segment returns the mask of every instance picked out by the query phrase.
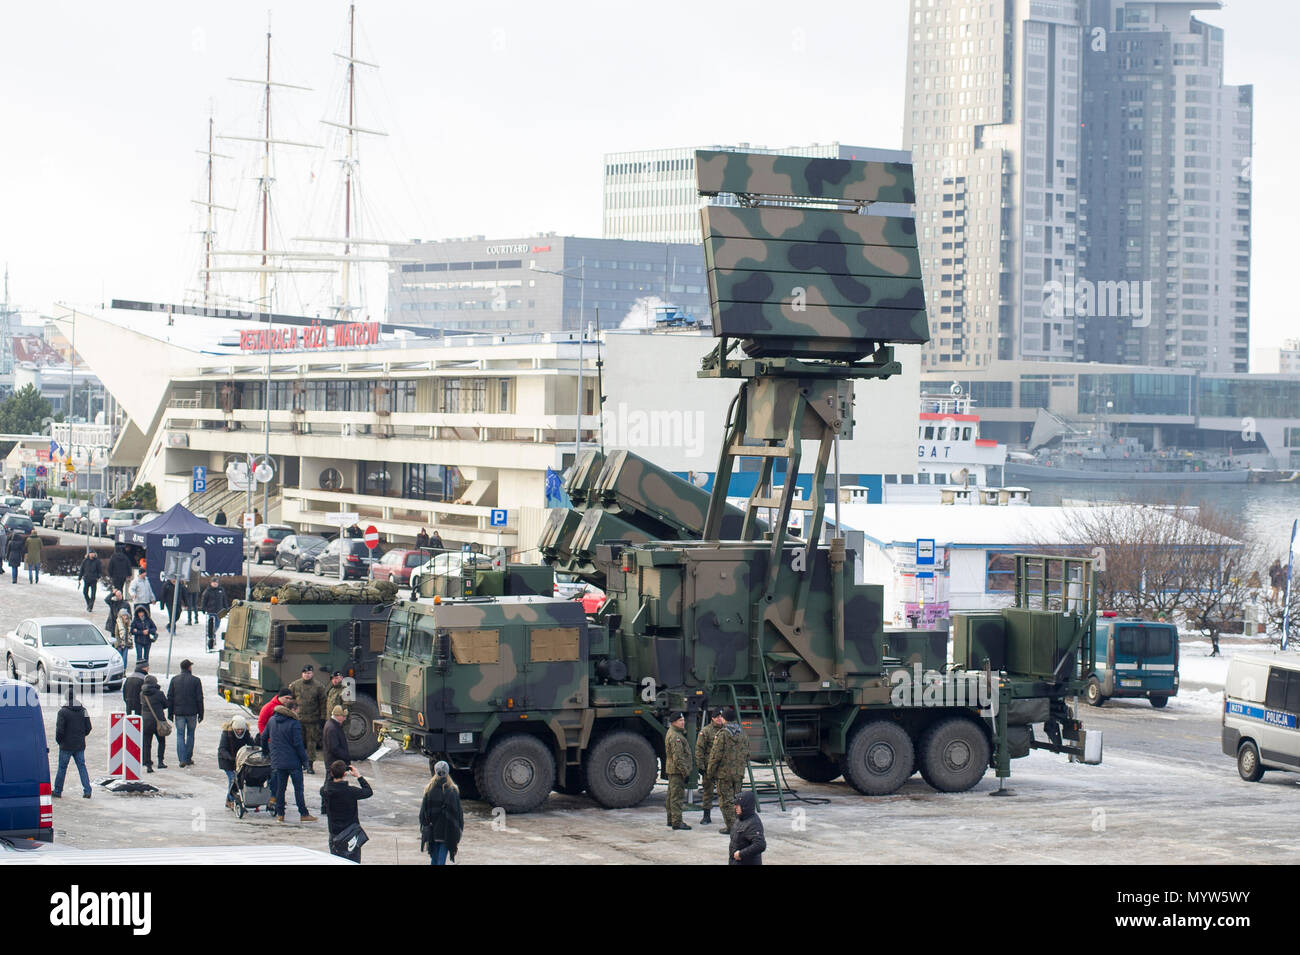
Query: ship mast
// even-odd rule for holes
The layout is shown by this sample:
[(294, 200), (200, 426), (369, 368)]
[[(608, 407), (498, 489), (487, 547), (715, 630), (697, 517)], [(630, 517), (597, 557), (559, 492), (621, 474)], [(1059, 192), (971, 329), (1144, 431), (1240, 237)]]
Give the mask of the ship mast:
[(214, 158), (230, 159), (232, 157), (214, 152), (214, 117), (210, 107), (208, 126), (208, 142), (206, 150), (198, 150), (199, 154), (206, 156), (206, 200), (191, 200), (206, 208), (206, 222), (203, 232), (204, 260), (201, 272), (203, 276), (203, 305), (209, 308), (212, 304), (211, 280), (213, 270), (212, 259), (214, 254), (221, 254), (214, 249), (216, 231), (214, 210), (234, 212), (233, 208), (218, 204), (214, 200)]

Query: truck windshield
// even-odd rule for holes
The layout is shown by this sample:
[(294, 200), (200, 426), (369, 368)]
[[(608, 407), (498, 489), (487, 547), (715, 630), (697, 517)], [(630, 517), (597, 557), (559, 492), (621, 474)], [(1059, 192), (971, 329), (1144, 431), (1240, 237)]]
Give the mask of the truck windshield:
[(416, 660), (422, 663), (431, 663), (433, 647), (436, 636), (436, 630), (433, 617), (428, 615), (420, 615), (415, 618), (414, 623), (410, 636), (409, 655)]
[(248, 617), (246, 649), (252, 651), (261, 651), (266, 649), (269, 635), (269, 614), (263, 611), (251, 611)]
[(408, 624), (408, 614), (403, 611), (394, 611), (389, 620), (384, 647), (384, 654), (392, 656), (400, 656), (404, 654), (406, 644)]

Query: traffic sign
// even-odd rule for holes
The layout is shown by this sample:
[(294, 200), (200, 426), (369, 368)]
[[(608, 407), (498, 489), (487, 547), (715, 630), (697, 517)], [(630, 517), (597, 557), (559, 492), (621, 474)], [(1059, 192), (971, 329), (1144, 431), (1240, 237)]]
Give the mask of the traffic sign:
[(376, 526), (370, 525), (365, 530), (363, 536), (363, 540), (367, 547), (373, 551), (378, 547), (379, 539), (379, 534)]
[(328, 523), (339, 526), (350, 526), (358, 522), (360, 515), (355, 512), (341, 512), (327, 514), (326, 520)]
[(919, 566), (933, 566), (935, 563), (935, 539), (917, 539), (916, 544), (916, 564)]
[(193, 482), (192, 489), (193, 493), (202, 493), (206, 491), (206, 467), (202, 466), (195, 466), (193, 469)]
[(243, 529), (247, 532), (251, 532), (255, 525), (255, 514), (245, 513), (243, 516)]
[(128, 715), (121, 712), (110, 713), (108, 771), (111, 776), (119, 776), (128, 781), (138, 781), (142, 774), (141, 757), (142, 745), (142, 717), (136, 714)]
[(494, 508), (490, 513), (490, 526), (495, 527), (503, 527), (507, 526), (507, 510)]

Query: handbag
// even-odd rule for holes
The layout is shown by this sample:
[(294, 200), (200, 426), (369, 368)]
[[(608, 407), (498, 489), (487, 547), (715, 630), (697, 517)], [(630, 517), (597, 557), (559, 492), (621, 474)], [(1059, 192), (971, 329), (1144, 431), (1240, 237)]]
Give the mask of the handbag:
[(359, 823), (353, 823), (336, 836), (331, 837), (330, 842), (331, 847), (341, 854), (348, 854), (362, 847), (368, 840), (368, 836)]
[(160, 738), (165, 738), (171, 735), (173, 731), (173, 725), (171, 721), (165, 718), (159, 718), (153, 708), (151, 703), (147, 698), (143, 698), (144, 703), (148, 708), (156, 723), (155, 734)]

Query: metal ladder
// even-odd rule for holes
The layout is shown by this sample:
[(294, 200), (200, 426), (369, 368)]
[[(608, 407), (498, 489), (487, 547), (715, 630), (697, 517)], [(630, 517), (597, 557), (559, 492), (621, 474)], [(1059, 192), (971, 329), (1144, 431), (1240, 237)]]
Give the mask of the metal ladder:
[[(738, 721), (745, 733), (749, 753), (746, 768), (750, 789), (759, 804), (776, 802), (784, 812), (786, 795), (789, 787), (784, 778), (784, 754), (781, 740), (780, 725), (773, 692), (765, 670), (762, 683), (726, 683)], [(758, 725), (760, 733), (754, 733), (751, 728)]]

